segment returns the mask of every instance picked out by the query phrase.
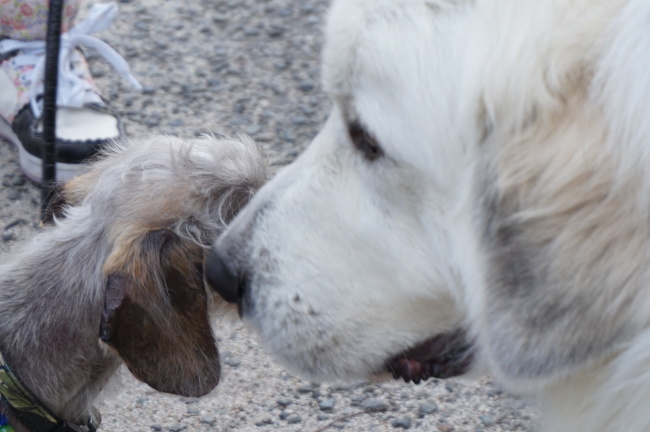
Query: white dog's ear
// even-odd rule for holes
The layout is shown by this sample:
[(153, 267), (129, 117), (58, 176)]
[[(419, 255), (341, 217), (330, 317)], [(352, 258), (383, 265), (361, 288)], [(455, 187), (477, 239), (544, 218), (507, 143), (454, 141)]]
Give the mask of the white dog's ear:
[(106, 269), (108, 273), (104, 306), (100, 327), (100, 338), (115, 350), (135, 376), (157, 390), (178, 395), (197, 397), (207, 394), (219, 383), (220, 367), (219, 355), (208, 318), (208, 296), (203, 284), (202, 264), (203, 252), (200, 247), (182, 240), (172, 231), (163, 229), (149, 232), (127, 245), (118, 245), (108, 261)]
[(503, 135), (485, 143), (478, 180), (482, 188), (478, 201), (483, 281), (482, 313), (478, 330), (481, 345), (498, 375), (512, 382), (541, 382), (568, 372), (604, 355), (625, 339), (626, 332), (635, 326), (632, 300), (638, 287), (644, 285), (642, 268), (647, 247), (642, 233), (646, 228), (639, 224), (644, 219), (634, 212), (636, 198), (627, 193), (615, 193), (607, 165), (597, 165), (605, 159), (584, 149), (588, 147), (595, 152), (602, 148), (594, 136), (600, 136), (595, 122), (580, 123), (567, 111), (565, 123), (552, 130), (526, 131), (529, 141), (520, 138), (513, 153), (505, 154)]

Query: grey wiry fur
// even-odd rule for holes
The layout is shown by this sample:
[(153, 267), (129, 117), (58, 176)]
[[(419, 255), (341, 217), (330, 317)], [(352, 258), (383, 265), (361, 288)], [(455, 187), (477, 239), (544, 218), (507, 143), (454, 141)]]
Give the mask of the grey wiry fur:
[[(203, 328), (207, 320), (190, 322), (183, 314), (195, 316), (194, 310), (184, 311), (190, 295), (200, 316), (209, 299), (202, 285), (201, 263), (204, 250), (265, 179), (266, 169), (256, 146), (247, 138), (217, 140), (211, 136), (188, 141), (172, 137), (155, 137), (145, 140), (117, 143), (83, 175), (65, 186), (63, 196), (69, 205), (59, 215), (54, 225), (43, 229), (34, 239), (15, 249), (15, 253), (0, 268), (0, 347), (26, 385), (55, 413), (70, 422), (81, 422), (92, 412), (92, 401), (121, 363), (122, 353), (136, 359), (132, 364), (125, 360), (136, 376), (146, 381), (152, 376), (153, 386), (166, 391), (190, 394), (204, 393), (217, 384), (219, 372), (218, 354), (209, 328)], [(153, 325), (162, 338), (151, 349), (182, 346), (179, 352), (136, 352), (143, 336), (137, 333), (140, 325)], [(167, 364), (177, 374), (189, 373), (182, 383), (171, 382), (180, 378), (165, 374)], [(149, 368), (148, 358), (166, 365)], [(203, 340), (206, 352), (197, 352), (196, 347)], [(100, 325), (102, 334), (111, 348), (99, 340)], [(182, 334), (187, 327), (197, 334)], [(205, 376), (212, 376), (212, 382), (206, 382)]]

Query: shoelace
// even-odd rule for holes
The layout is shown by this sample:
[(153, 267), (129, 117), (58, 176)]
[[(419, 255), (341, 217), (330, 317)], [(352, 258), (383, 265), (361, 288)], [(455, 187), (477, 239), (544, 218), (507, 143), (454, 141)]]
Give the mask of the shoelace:
[[(89, 34), (101, 31), (109, 27), (117, 13), (118, 7), (116, 3), (95, 4), (90, 10), (86, 18), (61, 36), (61, 45), (59, 63), (59, 75), (57, 93), (57, 106), (74, 107), (82, 107), (88, 104), (102, 104), (101, 98), (73, 66), (77, 47), (86, 47), (94, 49), (122, 76), (139, 92), (142, 87), (132, 74), (127, 62), (112, 48), (104, 42)], [(39, 119), (41, 112), (40, 101), (38, 97), (43, 91), (43, 82), (45, 63), (46, 41), (24, 41), (5, 39), (0, 42), (0, 55), (5, 55), (17, 51), (21, 53), (11, 59), (18, 66), (34, 65), (34, 68), (26, 73), (25, 80), (30, 82), (30, 104), (35, 116)]]

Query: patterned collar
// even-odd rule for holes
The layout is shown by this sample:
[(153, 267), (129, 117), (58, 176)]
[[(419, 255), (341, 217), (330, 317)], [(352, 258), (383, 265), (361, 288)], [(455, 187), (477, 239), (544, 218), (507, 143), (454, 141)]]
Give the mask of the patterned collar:
[(0, 400), (5, 407), (5, 411), (10, 413), (26, 428), (31, 432), (95, 432), (99, 425), (94, 423), (90, 420), (80, 425), (69, 425), (66, 421), (59, 418), (40, 402), (36, 396), (31, 393), (9, 365), (0, 351)]

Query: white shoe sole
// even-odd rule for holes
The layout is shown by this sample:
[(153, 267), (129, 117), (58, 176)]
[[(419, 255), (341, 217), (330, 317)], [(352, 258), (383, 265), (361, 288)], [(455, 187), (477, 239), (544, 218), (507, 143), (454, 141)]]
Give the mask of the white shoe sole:
[[(0, 137), (14, 144), (18, 150), (19, 154), (19, 160), (20, 168), (31, 181), (38, 184), (42, 184), (42, 160), (39, 158), (28, 153), (21, 144), (18, 138), (13, 131), (10, 124), (0, 117)], [(66, 182), (79, 174), (82, 168), (80, 164), (72, 164), (56, 162), (56, 182)]]

